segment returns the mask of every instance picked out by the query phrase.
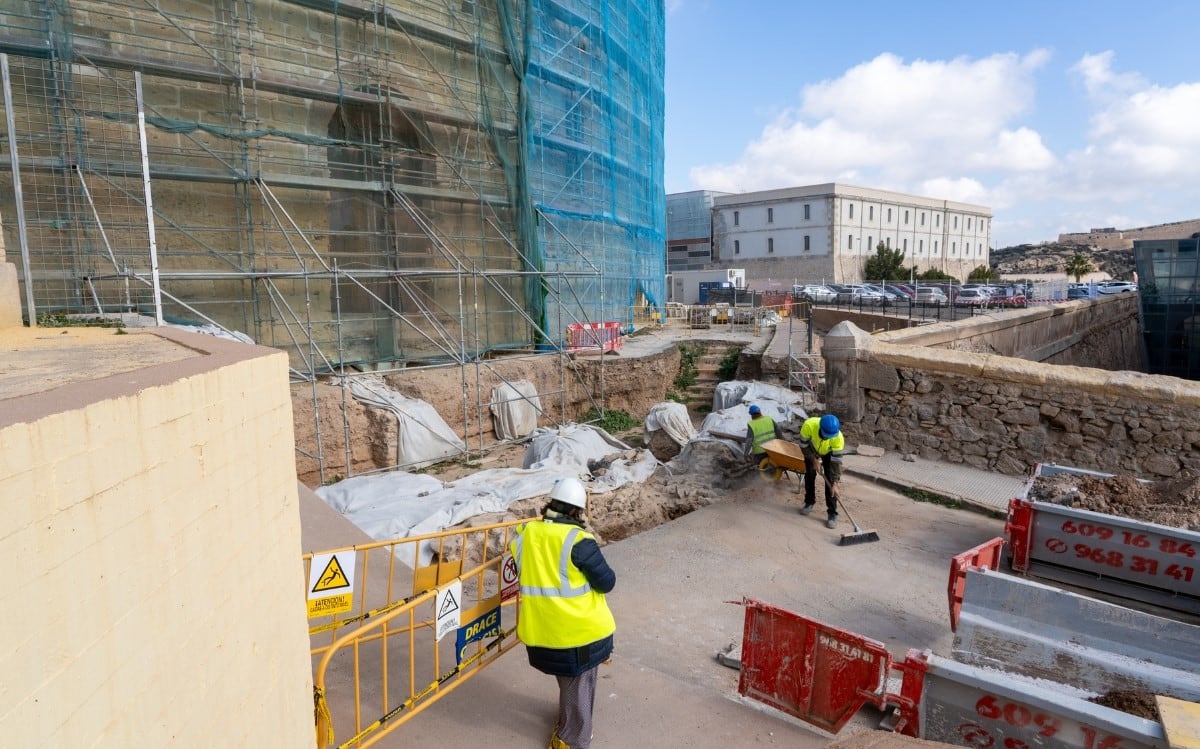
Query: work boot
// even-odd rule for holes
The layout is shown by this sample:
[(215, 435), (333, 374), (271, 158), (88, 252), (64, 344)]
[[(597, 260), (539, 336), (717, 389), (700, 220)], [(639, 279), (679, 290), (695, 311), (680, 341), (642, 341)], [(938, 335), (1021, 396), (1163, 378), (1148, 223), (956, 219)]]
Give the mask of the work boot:
[(833, 529), (837, 527), (838, 521), (837, 516), (829, 516), (826, 522), (826, 528)]
[(815, 503), (813, 504), (805, 504), (798, 512), (802, 515), (808, 515), (814, 509)]
[(552, 733), (548, 749), (571, 749), (570, 746), (559, 738), (556, 733)]

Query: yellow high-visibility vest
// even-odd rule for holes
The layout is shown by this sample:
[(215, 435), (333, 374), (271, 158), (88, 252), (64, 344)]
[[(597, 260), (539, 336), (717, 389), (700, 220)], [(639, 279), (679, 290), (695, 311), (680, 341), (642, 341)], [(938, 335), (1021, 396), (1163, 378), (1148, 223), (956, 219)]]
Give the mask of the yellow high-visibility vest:
[(615, 632), (615, 621), (607, 605), (605, 595), (592, 589), (583, 573), (571, 563), (571, 550), (581, 540), (595, 538), (579, 527), (570, 524), (542, 521), (529, 523), (520, 527), (509, 547), (518, 566), (520, 593), (517, 633), (522, 642), (532, 646), (560, 649), (578, 647), (603, 639)]
[(766, 453), (762, 446), (765, 442), (775, 439), (775, 422), (769, 417), (762, 416), (750, 419), (749, 423), (754, 437), (751, 453), (755, 455)]

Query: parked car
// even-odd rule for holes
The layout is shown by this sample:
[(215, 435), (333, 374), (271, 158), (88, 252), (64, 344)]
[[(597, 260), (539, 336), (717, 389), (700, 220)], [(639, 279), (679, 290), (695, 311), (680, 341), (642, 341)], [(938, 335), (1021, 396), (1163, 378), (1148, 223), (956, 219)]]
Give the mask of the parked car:
[(863, 284), (863, 286), (870, 290), (875, 291), (882, 295), (887, 303), (894, 303), (902, 298), (903, 296), (887, 289), (885, 286), (878, 284)]
[(1086, 286), (1072, 285), (1067, 290), (1067, 300), (1082, 299), (1086, 299), (1090, 298), (1089, 290)]
[(953, 302), (955, 306), (984, 306), (989, 304), (991, 300), (991, 296), (984, 289), (963, 287), (958, 290)]
[(855, 305), (882, 305), (886, 303), (886, 296), (881, 292), (876, 290), (865, 284), (852, 284), (848, 286), (850, 294), (849, 303)]
[(948, 302), (948, 298), (944, 291), (940, 288), (935, 286), (917, 286), (914, 292), (914, 303), (922, 305), (944, 305)]
[(885, 289), (897, 295), (901, 299), (911, 300), (914, 295), (913, 289), (905, 284), (885, 284)]
[(798, 285), (793, 288), (793, 293), (797, 296), (819, 304), (827, 304), (835, 302), (837, 298), (837, 291), (827, 285), (819, 284), (811, 284), (807, 285)]
[(1128, 281), (1108, 281), (1097, 284), (1097, 290), (1099, 294), (1112, 294), (1132, 292), (1137, 292), (1138, 288), (1136, 284)]

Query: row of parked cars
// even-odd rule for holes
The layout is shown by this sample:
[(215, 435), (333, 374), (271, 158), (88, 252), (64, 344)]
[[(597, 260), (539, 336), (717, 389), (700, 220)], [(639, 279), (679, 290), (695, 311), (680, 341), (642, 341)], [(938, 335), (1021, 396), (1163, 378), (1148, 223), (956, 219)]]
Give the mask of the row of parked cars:
[(863, 283), (859, 284), (819, 284), (797, 285), (793, 292), (796, 296), (820, 304), (840, 304), (884, 306), (897, 304), (975, 306), (1026, 306), (1029, 290), (1021, 284), (1005, 285), (930, 283), (895, 283), (875, 284)]

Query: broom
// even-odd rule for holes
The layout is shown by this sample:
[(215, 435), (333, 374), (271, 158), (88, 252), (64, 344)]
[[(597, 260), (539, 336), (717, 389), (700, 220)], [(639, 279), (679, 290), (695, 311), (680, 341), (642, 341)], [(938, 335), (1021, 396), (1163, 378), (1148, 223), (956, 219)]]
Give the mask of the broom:
[(845, 546), (872, 542), (881, 540), (876, 530), (862, 530), (852, 516), (840, 498), (840, 490), (829, 479), (824, 472), (821, 460), (817, 458), (815, 464), (817, 471), (822, 477), (836, 501), (853, 526), (853, 532), (842, 535), (839, 541), (839, 546)]

